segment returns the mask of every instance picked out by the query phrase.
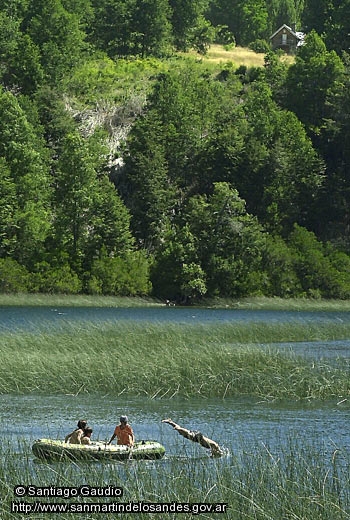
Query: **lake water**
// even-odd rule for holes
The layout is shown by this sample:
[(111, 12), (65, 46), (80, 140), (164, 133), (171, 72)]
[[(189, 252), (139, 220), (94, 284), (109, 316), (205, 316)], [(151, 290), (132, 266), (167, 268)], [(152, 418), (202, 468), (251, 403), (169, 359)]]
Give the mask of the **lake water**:
[(102, 440), (109, 439), (121, 414), (127, 413), (138, 439), (150, 439), (159, 440), (166, 445), (168, 454), (179, 455), (185, 449), (196, 456), (207, 452), (202, 448), (182, 438), (169, 425), (160, 423), (162, 419), (170, 417), (176, 422), (190, 429), (199, 430), (215, 439), (231, 453), (238, 452), (241, 444), (246, 445), (260, 443), (265, 443), (272, 447), (277, 446), (283, 438), (313, 439), (320, 445), (334, 450), (334, 446), (350, 449), (350, 408), (346, 402), (318, 403), (271, 403), (259, 401), (255, 399), (228, 399), (222, 400), (212, 399), (190, 399), (154, 400), (147, 398), (117, 398), (81, 395), (77, 396), (66, 395), (54, 396), (15, 396), (1, 395), (0, 400), (0, 417), (3, 433), (6, 439), (14, 441), (18, 437), (29, 440), (43, 437), (62, 438), (75, 427), (78, 418), (87, 418), (94, 430), (94, 438)]
[[(176, 422), (190, 429), (200, 430), (223, 446), (228, 457), (239, 456), (243, 449), (253, 449), (260, 444), (278, 451), (287, 438), (302, 443), (307, 439), (318, 446), (320, 450), (331, 454), (337, 448), (350, 452), (350, 411), (349, 400), (338, 398), (328, 403), (275, 403), (261, 402), (257, 399), (217, 399), (161, 400), (145, 398), (113, 398), (106, 396), (82, 395), (39, 396), (33, 395), (20, 396), (0, 395), (0, 422), (2, 426), (2, 438), (15, 446), (19, 438), (28, 441), (28, 445), (37, 438), (44, 437), (60, 438), (73, 429), (79, 418), (87, 418), (94, 430), (94, 439), (109, 439), (120, 415), (127, 413), (138, 439), (157, 439), (165, 445), (168, 457), (201, 458), (208, 455), (205, 449), (182, 438), (168, 425), (160, 423), (162, 419), (170, 417)], [(53, 308), (31, 307), (26, 308), (2, 307), (0, 311), (0, 332), (28, 331), (37, 332), (76, 322), (103, 323), (124, 320), (188, 323), (261, 322), (300, 322), (342, 323), (350, 321), (350, 312), (300, 312), (196, 309), (192, 308)], [(278, 344), (279, 348), (291, 349), (306, 356), (342, 358), (348, 364), (350, 357), (350, 337), (349, 340), (298, 344)]]
[(54, 328), (66, 323), (87, 322), (96, 324), (109, 322), (126, 321), (148, 322), (193, 323), (262, 322), (283, 323), (287, 322), (316, 323), (350, 323), (350, 312), (318, 312), (294, 311), (216, 309), (177, 307), (114, 308), (74, 307), (16, 307), (0, 306), (0, 331), (23, 330), (42, 331)]

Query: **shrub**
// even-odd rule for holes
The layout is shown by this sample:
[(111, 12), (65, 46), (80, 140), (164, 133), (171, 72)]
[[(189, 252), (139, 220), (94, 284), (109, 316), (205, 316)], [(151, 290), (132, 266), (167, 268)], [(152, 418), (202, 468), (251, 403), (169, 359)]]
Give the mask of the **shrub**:
[(27, 292), (29, 287), (29, 274), (25, 267), (21, 265), (13, 259), (9, 258), (0, 259), (0, 292), (5, 293), (10, 293)]
[(266, 54), (271, 51), (271, 49), (269, 44), (266, 40), (260, 39), (258, 39), (253, 42), (250, 43), (248, 47), (252, 50), (257, 53), (261, 53)]
[(32, 286), (35, 291), (46, 293), (71, 294), (76, 294), (82, 291), (82, 284), (77, 274), (72, 270), (68, 264), (56, 267), (52, 267), (48, 262), (43, 262), (36, 265), (36, 272), (31, 274), (31, 278)]
[(140, 295), (146, 295), (150, 293), (151, 287), (149, 279), (149, 263), (145, 255), (141, 252), (128, 253), (124, 258), (118, 257), (109, 257), (105, 256), (100, 259), (94, 261), (91, 271), (91, 275), (87, 284), (87, 291), (91, 294), (101, 293), (105, 295), (133, 296)]
[(336, 252), (331, 245), (325, 245), (317, 239), (315, 235), (304, 228), (295, 225), (294, 229), (289, 238), (289, 243), (293, 256), (294, 269), (298, 276), (303, 289), (306, 295), (314, 297), (337, 298), (348, 298), (350, 293), (350, 277), (349, 273), (350, 261), (349, 257), (344, 253)]
[(226, 50), (229, 50), (235, 47), (236, 43), (235, 37), (233, 33), (232, 33), (227, 25), (220, 25), (215, 28), (215, 42), (219, 44), (224, 45)]

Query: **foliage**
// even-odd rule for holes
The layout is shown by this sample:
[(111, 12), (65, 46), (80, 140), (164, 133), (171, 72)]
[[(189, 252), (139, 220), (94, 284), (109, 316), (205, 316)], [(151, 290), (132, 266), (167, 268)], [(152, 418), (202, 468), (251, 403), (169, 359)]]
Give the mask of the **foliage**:
[(119, 254), (130, 249), (133, 241), (129, 231), (129, 214), (112, 185), (105, 175), (98, 176), (97, 171), (100, 166), (101, 156), (103, 149), (91, 138), (87, 143), (77, 133), (66, 136), (57, 166), (55, 196), (56, 216), (54, 224), (56, 244), (59, 250), (68, 254), (72, 265), (78, 270), (88, 266), (94, 258), (98, 257), (100, 251), (103, 247), (109, 255)]
[(10, 293), (25, 292), (29, 289), (29, 274), (25, 267), (21, 265), (13, 259), (9, 258), (0, 258), (0, 292)]
[[(179, 223), (171, 233), (160, 253), (153, 275), (155, 288), (158, 293), (169, 298), (187, 301), (205, 295), (211, 296), (219, 294), (223, 296), (234, 297), (254, 293), (256, 289), (253, 283), (252, 273), (258, 269), (260, 253), (259, 249), (263, 241), (263, 235), (258, 223), (252, 216), (246, 214), (244, 201), (239, 198), (237, 191), (231, 189), (227, 183), (215, 183), (212, 196), (195, 196), (190, 198), (183, 214), (183, 224)], [(161, 274), (164, 266), (173, 281), (177, 281), (173, 287)]]
[(32, 290), (49, 294), (76, 294), (82, 291), (82, 284), (77, 274), (73, 272), (68, 263), (62, 265), (57, 267), (52, 267), (48, 262), (42, 262), (39, 264), (35, 265), (34, 271), (31, 275), (30, 278)]
[(0, 108), (2, 115), (0, 122), (0, 155), (2, 159), (0, 164), (1, 172), (1, 188), (7, 204), (2, 206), (2, 216), (4, 220), (0, 223), (3, 243), (2, 247), (4, 253), (13, 255), (16, 260), (28, 265), (42, 248), (50, 230), (50, 203), (51, 193), (49, 180), (48, 157), (42, 137), (28, 119), (25, 112), (20, 106), (16, 97), (9, 92), (0, 91)]
[(95, 294), (126, 296), (146, 295), (150, 293), (151, 287), (149, 280), (149, 263), (146, 256), (141, 252), (136, 251), (128, 253), (123, 257), (108, 257), (105, 253), (101, 258), (94, 261), (91, 270), (91, 275), (88, 281), (88, 292)]
[(227, 0), (215, 0), (210, 3), (210, 9), (208, 15), (209, 19), (215, 26), (220, 25), (227, 25), (229, 29), (233, 34), (238, 45), (244, 46), (258, 39), (264, 38), (268, 36), (268, 14), (266, 2), (262, 0), (235, 0), (234, 2)]
[(341, 60), (334, 51), (328, 51), (324, 43), (319, 35), (315, 31), (311, 31), (305, 38), (305, 45), (301, 47), (297, 55), (295, 64), (289, 68), (287, 78), (287, 94), (286, 105), (296, 113), (299, 118), (306, 126), (311, 131), (317, 134), (319, 132), (324, 120), (327, 116), (327, 105), (328, 97), (332, 97), (336, 93), (337, 85), (342, 79), (343, 65)]
[(41, 66), (44, 68), (46, 78), (50, 84), (54, 84), (67, 72), (80, 61), (80, 56), (85, 47), (84, 41), (85, 37), (85, 33), (82, 29), (78, 13), (68, 11), (63, 6), (61, 0), (33, 0), (30, 5), (22, 22), (22, 26), (25, 32), (39, 49)]
[(249, 44), (249, 48), (258, 53), (262, 53), (265, 54), (269, 52), (270, 50), (270, 46), (266, 40), (261, 39), (257, 39)]
[(106, 0), (100, 1), (92, 0), (95, 11), (95, 21), (92, 34), (93, 40), (98, 42), (99, 47), (111, 56), (120, 56), (131, 55), (135, 56), (160, 55), (164, 54), (167, 50), (171, 40), (170, 21), (171, 12), (168, 0), (149, 0), (145, 2), (138, 0)]
[(295, 255), (295, 270), (302, 285), (303, 290), (307, 296), (333, 298), (336, 294), (345, 299), (349, 298), (350, 294), (350, 282), (349, 257), (338, 253), (329, 245), (326, 247), (320, 242), (319, 242), (314, 234), (296, 226), (289, 238), (289, 244)]
[[(147, 294), (189, 303), (207, 297), (238, 297), (264, 295), (347, 298), (349, 294), (349, 135), (349, 85), (348, 26), (349, 1), (277, 0), (146, 0), (0, 0), (0, 259), (6, 264), (6, 284), (14, 290), (128, 295)], [(269, 50), (267, 40), (281, 23), (307, 28), (306, 42), (291, 61)], [(238, 66), (230, 53), (211, 42), (216, 40), (226, 45), (246, 44), (267, 54), (253, 66)]]
[(169, 0), (169, 4), (171, 9), (171, 21), (174, 37), (174, 43), (177, 49), (180, 50), (185, 51), (192, 46), (192, 34), (194, 30), (196, 31), (203, 21), (203, 15), (208, 6), (208, 0), (198, 0), (194, 2), (190, 0)]

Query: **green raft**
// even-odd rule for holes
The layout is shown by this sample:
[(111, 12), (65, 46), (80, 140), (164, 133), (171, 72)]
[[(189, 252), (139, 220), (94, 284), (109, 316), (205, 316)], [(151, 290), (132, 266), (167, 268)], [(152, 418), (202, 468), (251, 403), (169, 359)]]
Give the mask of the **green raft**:
[(116, 460), (120, 461), (132, 459), (133, 460), (154, 460), (162, 458), (165, 453), (165, 447), (156, 441), (142, 441), (136, 442), (132, 448), (127, 446), (115, 445), (106, 445), (105, 443), (97, 441), (93, 442), (89, 445), (71, 444), (59, 440), (41, 439), (34, 442), (32, 446), (33, 454), (38, 458), (50, 461), (55, 460), (86, 460), (84, 461), (95, 460), (101, 461), (108, 460)]

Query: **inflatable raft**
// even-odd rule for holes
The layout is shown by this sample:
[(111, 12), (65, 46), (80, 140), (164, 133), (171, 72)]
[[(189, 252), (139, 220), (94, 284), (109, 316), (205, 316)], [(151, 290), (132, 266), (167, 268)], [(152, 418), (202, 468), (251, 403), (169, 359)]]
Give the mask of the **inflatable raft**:
[(115, 445), (106, 445), (105, 443), (97, 441), (93, 442), (89, 445), (71, 444), (59, 440), (41, 439), (34, 442), (32, 446), (33, 454), (38, 458), (48, 460), (60, 460), (64, 459), (79, 460), (117, 460), (121, 461), (130, 459), (135, 460), (142, 460), (140, 459), (153, 460), (163, 458), (166, 449), (159, 443), (155, 441), (142, 441), (136, 442), (132, 448), (127, 446)]

